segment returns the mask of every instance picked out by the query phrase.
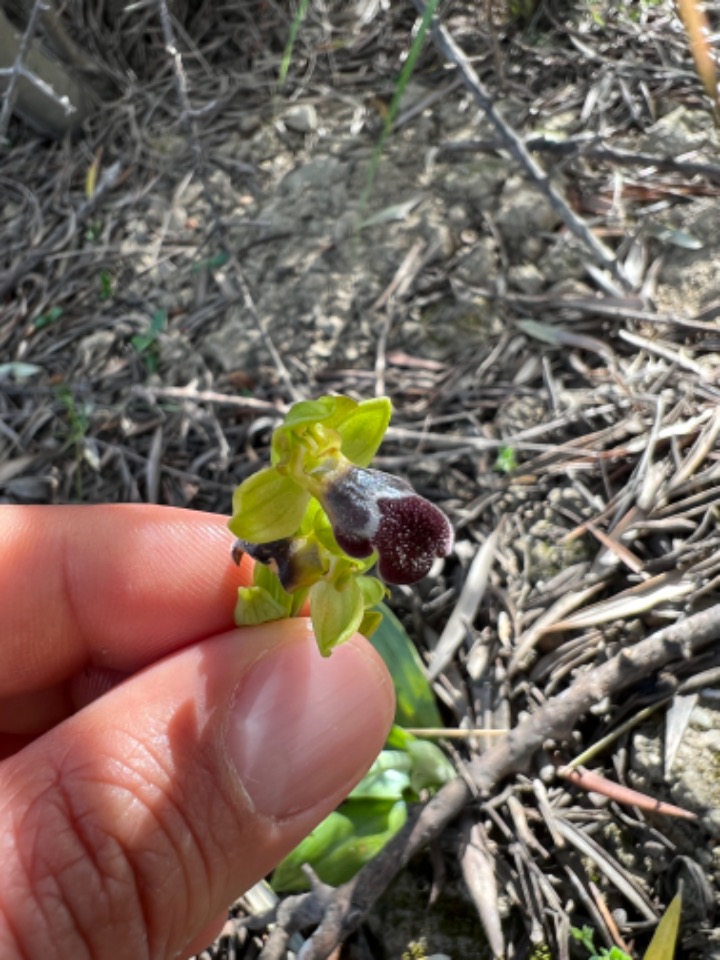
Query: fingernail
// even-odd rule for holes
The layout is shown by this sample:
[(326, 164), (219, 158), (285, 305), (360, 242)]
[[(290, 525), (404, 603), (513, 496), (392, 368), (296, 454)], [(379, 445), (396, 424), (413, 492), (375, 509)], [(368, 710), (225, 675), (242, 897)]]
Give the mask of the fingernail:
[(369, 646), (347, 644), (337, 648), (329, 658), (321, 657), (309, 628), (290, 642), (277, 645), (250, 669), (236, 692), (228, 735), (228, 750), (246, 793), (258, 814), (279, 820), (328, 802), (328, 797), (349, 792), (380, 750), (392, 718), (387, 673)]

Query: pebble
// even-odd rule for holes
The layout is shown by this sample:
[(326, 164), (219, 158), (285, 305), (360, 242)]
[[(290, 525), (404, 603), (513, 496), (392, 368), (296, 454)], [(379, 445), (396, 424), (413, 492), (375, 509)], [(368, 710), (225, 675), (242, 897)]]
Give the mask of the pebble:
[(283, 121), (288, 129), (298, 133), (309, 133), (317, 130), (317, 113), (315, 107), (311, 104), (297, 104), (287, 110), (283, 116)]

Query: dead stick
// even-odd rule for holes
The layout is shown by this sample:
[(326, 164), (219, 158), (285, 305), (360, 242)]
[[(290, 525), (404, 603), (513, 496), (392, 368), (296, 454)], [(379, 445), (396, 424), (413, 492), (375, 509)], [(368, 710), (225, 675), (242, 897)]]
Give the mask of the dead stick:
[[(586, 672), (560, 695), (550, 700), (472, 764), (471, 772), (475, 786), (481, 793), (489, 794), (502, 779), (527, 767), (537, 750), (549, 739), (561, 740), (572, 730), (583, 714), (606, 696), (619, 692), (676, 659), (687, 659), (720, 638), (720, 604), (668, 627), (619, 653), (607, 662)], [(393, 839), (387, 846), (350, 881), (337, 889), (318, 928), (302, 949), (298, 960), (325, 960), (358, 926), (401, 869), (422, 849), (440, 834), (447, 824), (458, 816), (472, 796), (470, 786), (458, 777), (445, 785)]]

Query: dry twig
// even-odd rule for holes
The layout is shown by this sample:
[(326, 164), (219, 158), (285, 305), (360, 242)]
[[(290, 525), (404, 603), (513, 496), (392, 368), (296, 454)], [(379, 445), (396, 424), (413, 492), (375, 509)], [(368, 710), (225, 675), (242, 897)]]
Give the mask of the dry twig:
[[(627, 688), (675, 659), (686, 659), (720, 638), (720, 609), (718, 605), (681, 621), (620, 652), (605, 664), (585, 672), (560, 696), (550, 700), (481, 756), (471, 762), (470, 767), (474, 788), (488, 796), (504, 778), (526, 768), (546, 740), (563, 740), (587, 711), (596, 703)], [(337, 889), (320, 925), (303, 949), (302, 960), (324, 960), (356, 928), (399, 870), (457, 817), (472, 796), (471, 788), (464, 780), (458, 779), (450, 782), (435, 795), (371, 863), (366, 866), (350, 881)]]

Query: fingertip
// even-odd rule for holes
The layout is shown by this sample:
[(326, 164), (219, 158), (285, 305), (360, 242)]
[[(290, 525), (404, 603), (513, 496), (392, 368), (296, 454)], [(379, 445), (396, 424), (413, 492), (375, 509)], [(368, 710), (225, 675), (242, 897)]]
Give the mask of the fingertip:
[(251, 582), (252, 564), (246, 556), (237, 567), (229, 556), (233, 540), (223, 516), (150, 505), (120, 504), (99, 506), (3, 507), (0, 516), (0, 630), (4, 638), (0, 696), (48, 687), (70, 677), (89, 663), (130, 673), (181, 647), (231, 627), (238, 586)]

